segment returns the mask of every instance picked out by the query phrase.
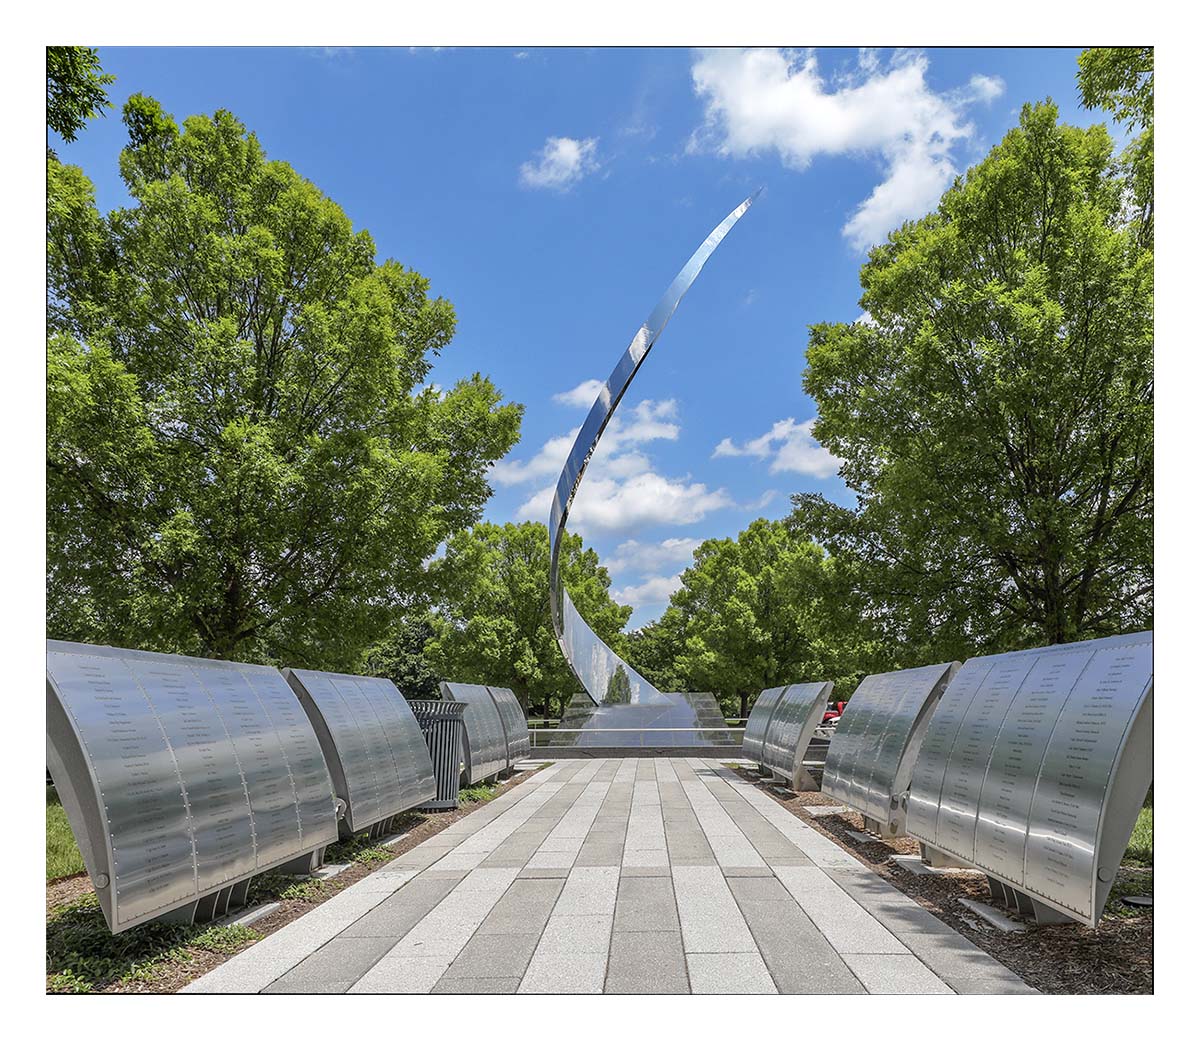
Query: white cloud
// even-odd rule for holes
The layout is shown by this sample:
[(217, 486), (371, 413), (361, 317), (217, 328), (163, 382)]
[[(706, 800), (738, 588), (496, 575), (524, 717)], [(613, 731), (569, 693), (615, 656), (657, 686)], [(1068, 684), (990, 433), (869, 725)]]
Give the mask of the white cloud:
[(794, 472), (821, 478), (832, 476), (838, 472), (842, 462), (812, 438), (813, 419), (798, 424), (790, 417), (775, 423), (767, 433), (742, 445), (737, 445), (729, 438), (725, 438), (717, 445), (712, 454), (714, 458), (747, 456), (764, 459), (773, 457), (769, 469), (771, 473)]
[(672, 594), (683, 586), (679, 574), (672, 576), (653, 576), (644, 581), (612, 592), (613, 599), (618, 603), (632, 606), (636, 610), (649, 606), (666, 605)]
[(521, 165), (519, 180), (521, 185), (531, 188), (547, 188), (559, 191), (566, 191), (586, 175), (598, 169), (599, 164), (596, 158), (597, 138), (577, 139), (567, 137), (548, 137), (537, 161), (527, 161)]
[(654, 543), (644, 543), (633, 539), (622, 542), (616, 549), (614, 556), (604, 562), (611, 575), (629, 571), (645, 575), (671, 564), (690, 563), (695, 550), (702, 544), (700, 539), (681, 537), (673, 537)]
[(952, 153), (956, 144), (974, 133), (964, 114), (969, 103), (992, 101), (1005, 87), (998, 78), (976, 75), (960, 90), (937, 94), (926, 83), (927, 58), (919, 52), (897, 51), (886, 68), (873, 50), (860, 51), (857, 68), (828, 82), (821, 74), (815, 52), (719, 49), (699, 53), (692, 67), (694, 90), (705, 102), (705, 123), (688, 144), (692, 150), (709, 148), (737, 159), (775, 150), (786, 165), (802, 171), (819, 155), (878, 155), (886, 162), (886, 176), (843, 226), (843, 233), (859, 251), (884, 240), (888, 232), (904, 221), (931, 211), (958, 171)]
[(572, 389), (553, 395), (553, 400), (557, 403), (573, 407), (590, 408), (605, 385), (604, 381), (597, 379), (589, 379), (582, 382)]

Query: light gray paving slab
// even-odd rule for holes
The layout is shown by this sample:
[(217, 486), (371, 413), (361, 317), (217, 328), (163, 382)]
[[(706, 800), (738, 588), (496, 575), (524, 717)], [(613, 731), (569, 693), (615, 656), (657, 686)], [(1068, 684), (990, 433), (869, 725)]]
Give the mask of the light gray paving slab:
[(651, 866), (633, 866), (621, 865), (621, 877), (670, 877), (671, 871), (669, 864)]
[(954, 991), (912, 954), (847, 954), (844, 959), (869, 992), (875, 994), (946, 994)]
[(952, 977), (943, 977), (943, 981), (957, 993), (965, 995), (986, 994), (1019, 994), (1035, 995), (1041, 993), (1025, 983), (1014, 974), (1011, 979), (981, 979)]
[(507, 978), (523, 976), (538, 942), (537, 934), (482, 934), (477, 932), (463, 949), (446, 971), (445, 977), (488, 978), (492, 977)]
[(389, 937), (339, 937), (334, 938), (263, 990), (267, 993), (324, 993), (345, 992), (389, 950), (395, 941)]
[(564, 916), (607, 914), (611, 916), (616, 905), (620, 868), (615, 866), (595, 867), (584, 867), (576, 866), (571, 871), (553, 912), (555, 917)]
[(520, 983), (520, 977), (506, 978), (473, 978), (442, 976), (430, 991), (436, 994), (459, 993), (479, 994), (496, 993), (510, 994), (516, 993)]
[(687, 969), (680, 933), (676, 930), (664, 932), (613, 933), (604, 988), (606, 993), (643, 994), (669, 994), (689, 992)]
[(686, 958), (691, 992), (697, 994), (765, 994), (778, 993), (774, 982), (761, 956), (755, 951), (742, 953), (687, 953)]
[(526, 865), (520, 872), (519, 879), (557, 878), (565, 879), (570, 872), (571, 864), (554, 867)]
[(776, 867), (775, 872), (791, 895), (839, 954), (908, 954), (907, 948), (875, 918), (818, 867)]
[(672, 867), (672, 875), (686, 953), (757, 953), (757, 946), (719, 867)]
[(465, 878), (465, 872), (453, 872), (434, 877), (426, 873), (411, 881), (402, 889), (348, 925), (339, 935), (345, 937), (377, 938), (386, 936), (394, 944), (421, 920)]

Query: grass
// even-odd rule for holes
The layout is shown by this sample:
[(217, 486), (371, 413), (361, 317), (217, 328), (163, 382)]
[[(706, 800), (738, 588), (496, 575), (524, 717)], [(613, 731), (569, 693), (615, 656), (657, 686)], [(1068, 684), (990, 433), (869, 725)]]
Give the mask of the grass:
[(1149, 805), (1142, 808), (1136, 821), (1124, 859), (1128, 861), (1133, 861), (1142, 866), (1153, 867), (1153, 806)]
[(46, 791), (46, 879), (50, 881), (85, 871), (85, 865), (73, 835), (65, 812), (55, 789), (48, 785)]
[(231, 953), (261, 938), (261, 934), (243, 925), (216, 926), (151, 923), (114, 935), (110, 933), (94, 894), (89, 894), (50, 912), (47, 921), (47, 946), (48, 990), (57, 993), (89, 993), (114, 983), (153, 982), (166, 976), (176, 967), (192, 961), (199, 952)]
[(465, 803), (486, 802), (497, 796), (498, 785), (494, 782), (483, 782), (466, 788), (459, 789), (459, 803)]

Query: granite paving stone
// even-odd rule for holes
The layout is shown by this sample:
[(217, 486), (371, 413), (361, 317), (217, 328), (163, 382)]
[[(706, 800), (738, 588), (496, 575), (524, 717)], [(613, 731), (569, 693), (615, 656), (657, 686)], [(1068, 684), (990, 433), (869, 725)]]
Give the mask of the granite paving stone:
[(606, 993), (645, 994), (672, 994), (689, 992), (686, 961), (679, 932), (675, 930), (666, 932), (646, 932), (628, 933), (613, 931), (609, 954), (607, 975), (604, 988)]

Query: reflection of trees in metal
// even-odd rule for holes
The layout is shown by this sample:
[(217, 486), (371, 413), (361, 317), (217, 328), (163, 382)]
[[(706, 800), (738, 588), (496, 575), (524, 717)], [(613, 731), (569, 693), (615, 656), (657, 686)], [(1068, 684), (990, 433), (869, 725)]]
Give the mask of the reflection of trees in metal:
[(732, 211), (708, 236), (681, 270), (621, 356), (589, 412), (572, 447), (557, 484), (549, 519), (551, 550), (550, 578), (552, 619), (561, 648), (577, 677), (597, 705), (607, 700), (611, 684), (621, 672), (629, 688), (626, 703), (665, 703), (668, 699), (602, 641), (582, 619), (561, 583), (558, 566), (560, 545), (571, 504), (585, 470), (603, 432), (634, 376), (681, 300), (713, 252), (759, 194), (761, 188)]
[(603, 704), (629, 704), (631, 700), (631, 685), (627, 671), (624, 665), (620, 663), (610, 678)]

